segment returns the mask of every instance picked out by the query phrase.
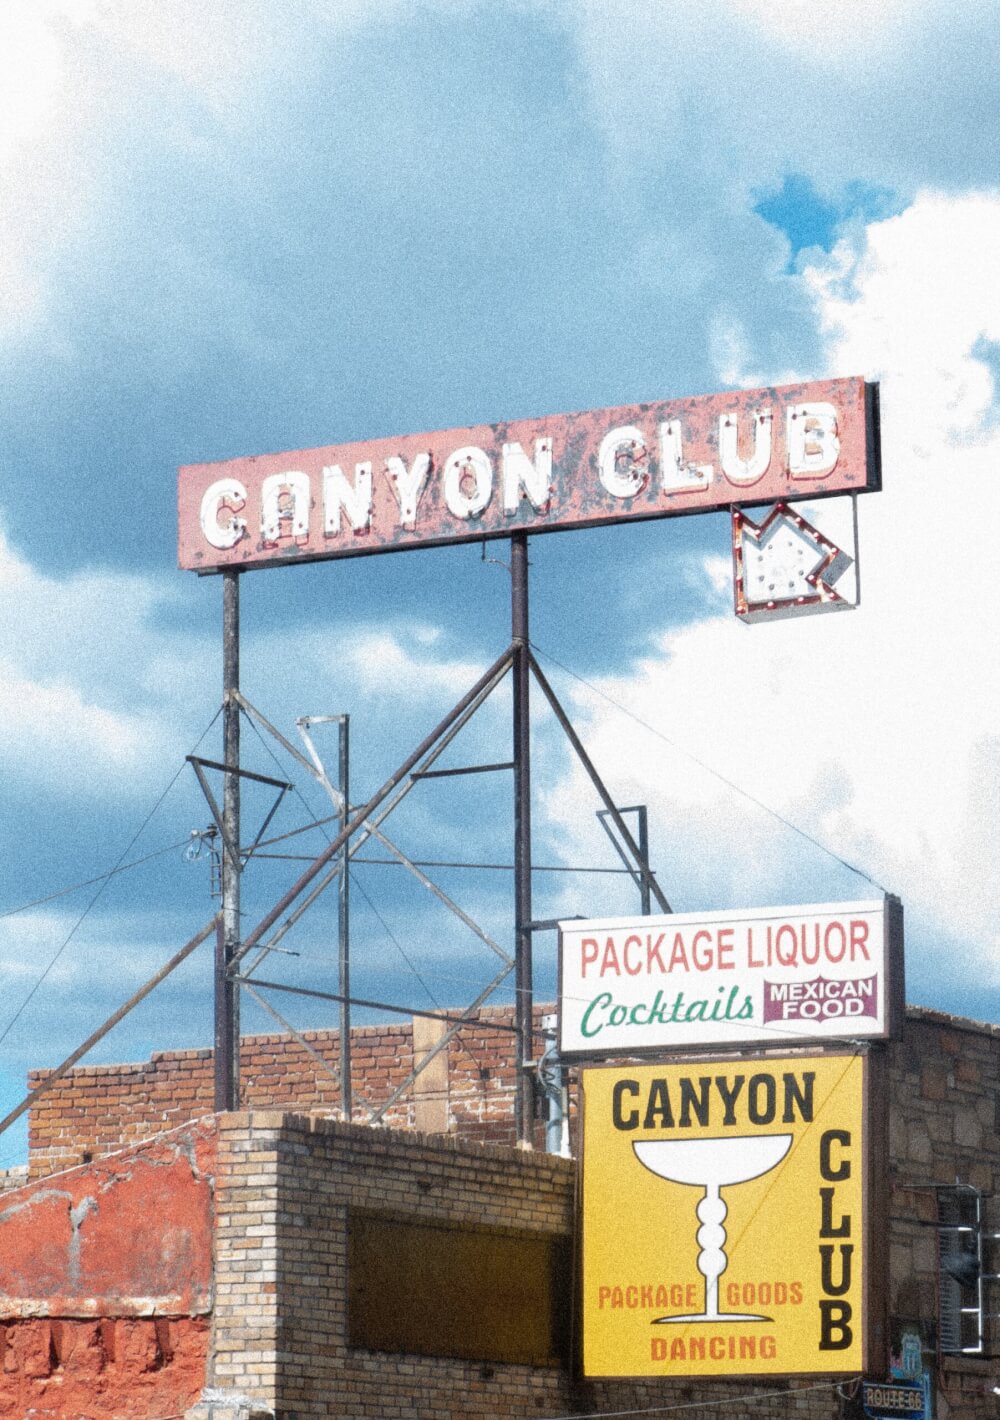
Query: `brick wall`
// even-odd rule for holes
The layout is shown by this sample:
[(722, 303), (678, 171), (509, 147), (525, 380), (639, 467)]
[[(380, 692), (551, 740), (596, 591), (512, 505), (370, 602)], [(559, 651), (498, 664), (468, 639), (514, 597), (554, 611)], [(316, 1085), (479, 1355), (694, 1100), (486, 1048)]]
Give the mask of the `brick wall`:
[(5, 1193), (0, 1208), (0, 1417), (20, 1420), (27, 1415), (62, 1420), (113, 1416), (133, 1420), (180, 1414), (199, 1396), (205, 1381), (213, 1273), (212, 1205), (217, 1133), (214, 1118), (185, 1126), (143, 1146)]
[(320, 1118), (253, 1112), (222, 1117), (217, 1194), (218, 1242), (211, 1376), (215, 1385), (253, 1395), (284, 1417), (329, 1416), (407, 1420), (494, 1420), (603, 1413), (696, 1403), (704, 1420), (731, 1420), (734, 1400), (746, 1396), (754, 1420), (835, 1420), (840, 1402), (832, 1383), (774, 1381), (706, 1382), (582, 1382), (565, 1366), (527, 1366), (385, 1353), (348, 1344), (348, 1212), (353, 1208), (425, 1223), (551, 1236), (572, 1243), (575, 1225), (575, 1167), (572, 1161), (450, 1139), (369, 1129)]
[[(361, 1388), (361, 1377), (386, 1373), (386, 1357), (348, 1355), (344, 1341), (337, 1219), (351, 1198), (377, 1195), (372, 1160), (381, 1147), (402, 1207), (423, 1218), (438, 1209), (461, 1211), (467, 1196), (495, 1219), (505, 1207), (549, 1210), (543, 1226), (570, 1233), (572, 1164), (457, 1144), (458, 1138), (512, 1142), (513, 1071), (507, 1011), (484, 1011), (443, 1054), (448, 1068), (431, 1067), (386, 1119), (397, 1128), (450, 1132), (449, 1141), (333, 1126), (318, 1116), (337, 1113), (338, 1087), (305, 1050), (285, 1036), (251, 1038), (244, 1043), (245, 1099), (268, 1110), (317, 1111), (312, 1122), (259, 1112), (225, 1121), (216, 1329), (219, 1382), (258, 1382), (268, 1394), (290, 1393), (318, 1363), (302, 1359), (295, 1336), (310, 1337), (324, 1377), (333, 1365)], [(1000, 1154), (997, 1126), (1000, 1029), (911, 1008), (902, 1039), (885, 1050), (889, 1150), (880, 1161), (889, 1182), (887, 1238), (888, 1311), (898, 1321), (917, 1321), (932, 1350), (937, 1311), (936, 1188), (961, 1182), (995, 1194)], [(162, 1129), (173, 1120), (211, 1107), (211, 1059), (208, 1051), (157, 1055), (147, 1064), (74, 1071), (36, 1106), (31, 1135), (33, 1176)], [(373, 1105), (385, 1099), (441, 1028), (432, 1021), (355, 1032), (356, 1087)], [(627, 1408), (649, 1394), (628, 1386), (573, 1391), (565, 1372), (514, 1369), (504, 1380), (503, 1395), (532, 1396), (530, 1414), (574, 1414), (574, 1407)], [(998, 1379), (995, 1361), (944, 1357), (938, 1366), (937, 1420), (975, 1420), (1000, 1414), (992, 1386)], [(479, 1392), (477, 1367), (407, 1359), (388, 1368), (409, 1377), (412, 1396), (426, 1377), (448, 1417), (507, 1414), (490, 1388)], [(783, 1397), (774, 1414), (830, 1415), (829, 1392), (798, 1388)], [(714, 1392), (700, 1382), (673, 1386), (670, 1403), (689, 1404)], [(335, 1033), (313, 1032), (307, 1042), (335, 1067), (338, 1042)], [(305, 1396), (295, 1414), (326, 1413), (314, 1397)], [(421, 1170), (437, 1178), (429, 1192), (420, 1189)], [(464, 1410), (455, 1399), (468, 1389), (475, 1402)], [(294, 1277), (285, 1264), (295, 1256), (304, 1277)], [(400, 1399), (398, 1415), (423, 1414)], [(987, 1308), (1000, 1312), (1000, 1296), (994, 1288)], [(1000, 1351), (995, 1324), (986, 1349)], [(315, 1243), (321, 1263), (305, 1268)], [(770, 1420), (764, 1400), (752, 1412)], [(466, 1153), (481, 1164), (457, 1164)], [(987, 1221), (1000, 1230), (1000, 1212)], [(357, 1178), (344, 1161), (357, 1162)]]
[[(213, 1109), (213, 1063), (210, 1049), (154, 1053), (147, 1063), (76, 1068), (33, 1105), (29, 1123), (29, 1178), (38, 1178), (143, 1139)], [(464, 1138), (513, 1143), (513, 1041), (510, 1008), (484, 1008), (442, 1053), (443, 1073), (432, 1064), (382, 1121), (396, 1127), (460, 1133)], [(339, 1034), (333, 1030), (302, 1032), (313, 1054), (287, 1034), (243, 1038), (241, 1053), (241, 1091), (245, 1108), (325, 1109), (339, 1114)], [(416, 1018), (403, 1024), (359, 1027), (352, 1031), (352, 1078), (355, 1120), (363, 1121), (399, 1087), (444, 1028), (440, 1021)], [(50, 1073), (41, 1069), (28, 1076), (32, 1090)]]
[[(431, 1137), (366, 1131), (329, 1120), (258, 1114), (228, 1117), (223, 1131), (224, 1184), (220, 1193), (220, 1286), (226, 1274), (229, 1301), (216, 1310), (214, 1361), (217, 1382), (255, 1391), (288, 1416), (335, 1413), (347, 1416), (450, 1417), (558, 1416), (694, 1405), (709, 1420), (731, 1415), (740, 1395), (748, 1412), (763, 1420), (792, 1416), (823, 1418), (859, 1413), (822, 1380), (719, 1383), (704, 1382), (590, 1382), (574, 1379), (573, 1368), (484, 1365), (364, 1351), (347, 1342), (347, 1209), (388, 1210), (412, 1219), (538, 1230), (571, 1239), (575, 1234), (574, 1163)], [(888, 1311), (893, 1325), (916, 1323), (924, 1336), (933, 1340), (937, 1311), (936, 1188), (960, 1181), (993, 1194), (1000, 1160), (996, 1121), (1000, 1058), (1000, 1030), (922, 1010), (909, 1011), (903, 1038), (885, 1050), (884, 1101), (890, 1148), (874, 1162), (887, 1178)], [(969, 1357), (943, 1357), (936, 1366), (936, 1420), (982, 1420), (999, 1414), (994, 1361)], [(988, 1352), (1000, 1349), (996, 1326), (985, 1337)], [(476, 1042), (484, 1057), (492, 1042)], [(932, 1347), (924, 1362), (934, 1368)]]

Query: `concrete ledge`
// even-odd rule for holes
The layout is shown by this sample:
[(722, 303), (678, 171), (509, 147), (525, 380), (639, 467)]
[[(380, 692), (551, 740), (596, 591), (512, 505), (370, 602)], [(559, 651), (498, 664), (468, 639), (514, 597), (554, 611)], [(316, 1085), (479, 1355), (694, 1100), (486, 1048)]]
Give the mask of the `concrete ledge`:
[(274, 1411), (267, 1405), (244, 1394), (215, 1387), (207, 1387), (198, 1402), (185, 1413), (184, 1420), (274, 1420)]

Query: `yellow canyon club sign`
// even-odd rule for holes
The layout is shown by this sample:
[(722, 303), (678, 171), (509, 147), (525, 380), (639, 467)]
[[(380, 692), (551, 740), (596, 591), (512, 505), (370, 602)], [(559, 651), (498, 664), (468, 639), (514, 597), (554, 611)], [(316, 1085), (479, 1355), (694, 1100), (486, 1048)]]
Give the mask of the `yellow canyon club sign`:
[(584, 1374), (591, 1377), (856, 1373), (863, 1368), (865, 1273), (868, 1265), (864, 1207), (865, 1059), (859, 1055), (828, 1055), (736, 1060), (692, 1059), (685, 1063), (584, 1070), (583, 1321)]

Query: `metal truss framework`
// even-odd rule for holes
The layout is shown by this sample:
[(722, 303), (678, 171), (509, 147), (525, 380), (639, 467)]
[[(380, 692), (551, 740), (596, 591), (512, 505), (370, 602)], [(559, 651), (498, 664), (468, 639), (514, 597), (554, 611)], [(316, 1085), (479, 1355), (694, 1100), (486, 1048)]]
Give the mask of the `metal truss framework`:
[[(435, 1017), (448, 1027), (388, 1098), (379, 1104), (363, 1100), (370, 1123), (378, 1122), (513, 972), (516, 1004), (513, 1030), (518, 1084), (515, 1096), (515, 1128), (519, 1142), (530, 1142), (534, 1115), (532, 935), (556, 924), (532, 919), (529, 700), (533, 679), (602, 801), (600, 820), (642, 895), (644, 913), (653, 898), (664, 913), (672, 910), (649, 865), (644, 810), (617, 807), (532, 651), (529, 644), (527, 533), (511, 535), (512, 642), (362, 807), (351, 807), (346, 789), (346, 716), (309, 716), (296, 721), (305, 755), (241, 694), (239, 682), (239, 572), (223, 571), (223, 763), (188, 756), (207, 800), (221, 840), (221, 911), (0, 1124), (1, 1133), (213, 932), (216, 936), (214, 1086), (216, 1110), (239, 1108), (239, 995), (245, 991), (339, 1083), (343, 1115), (351, 1117), (354, 1104), (349, 1055), (351, 1005)], [(364, 1000), (350, 995), (346, 921), (347, 867), (363, 845), (373, 839), (422, 884), (500, 960), (499, 970), (460, 1012), (424, 1011)], [(382, 825), (422, 778), (510, 770), (514, 780), (514, 952), (512, 956), (387, 836)], [(289, 782), (251, 773), (240, 765), (240, 716), (245, 716), (274, 738), (330, 796), (339, 830), (258, 923), (243, 936), (240, 929), (240, 880), (284, 794), (293, 787)], [(341, 972), (339, 993), (316, 991), (259, 978), (257, 969), (329, 886), (339, 880), (341, 892)], [(432, 767), (508, 675), (513, 677), (513, 755), (510, 761), (448, 769)], [(273, 991), (339, 1003), (342, 1042), (340, 1069), (335, 1071), (265, 996)], [(240, 784), (245, 778), (274, 787), (279, 795), (249, 848), (240, 846)], [(341, 785), (332, 784), (310, 732), (312, 725), (328, 722), (341, 724)], [(223, 802), (221, 811), (205, 775), (206, 768), (223, 773)], [(622, 814), (639, 812), (639, 842), (634, 838)]]
[[(388, 1098), (368, 1113), (371, 1123), (380, 1120), (513, 971), (515, 978), (515, 1048), (519, 1082), (515, 1097), (515, 1121), (518, 1140), (530, 1140), (533, 1117), (532, 941), (534, 932), (553, 925), (532, 920), (531, 873), (529, 694), (534, 679), (602, 801), (602, 825), (610, 819), (617, 833), (616, 847), (641, 891), (645, 911), (652, 896), (665, 913), (671, 909), (649, 866), (643, 814), (637, 843), (532, 652), (529, 645), (527, 534), (514, 534), (511, 540), (512, 640), (506, 649), (362, 808), (349, 808), (345, 791), (332, 785), (310, 732), (310, 725), (339, 717), (306, 717), (296, 722), (309, 757), (289, 742), (244, 696), (232, 680), (225, 684), (226, 700), (268, 732), (327, 791), (340, 823), (336, 834), (254, 928), (239, 941), (221, 943), (217, 954), (216, 999), (225, 1005), (234, 986), (251, 993), (277, 1021), (292, 1029), (261, 993), (281, 990), (339, 1002), (343, 1041), (349, 1041), (351, 1004), (365, 1004), (350, 996), (343, 936), (339, 993), (324, 993), (262, 980), (255, 974), (266, 957), (334, 880), (344, 884), (350, 859), (371, 839), (379, 843), (499, 958), (500, 968), (469, 1005), (456, 1015), (433, 1013), (447, 1020), (447, 1029)], [(511, 769), (514, 780), (514, 956), (509, 954), (387, 836), (381, 825), (422, 778)], [(508, 675), (513, 675), (513, 756), (510, 762), (434, 770), (433, 765)], [(216, 1040), (216, 1107), (235, 1108), (238, 1103), (236, 1035), (223, 1010)], [(349, 1118), (353, 1107), (349, 1056), (342, 1046), (339, 1080), (343, 1112)], [(239, 839), (238, 821), (223, 836), (223, 852)], [(228, 642), (239, 630), (227, 619), (224, 630)], [(237, 760), (226, 766), (233, 777), (240, 775)], [(235, 583), (238, 573), (226, 571), (223, 580)], [(224, 1052), (231, 1041), (234, 1054), (228, 1061)]]

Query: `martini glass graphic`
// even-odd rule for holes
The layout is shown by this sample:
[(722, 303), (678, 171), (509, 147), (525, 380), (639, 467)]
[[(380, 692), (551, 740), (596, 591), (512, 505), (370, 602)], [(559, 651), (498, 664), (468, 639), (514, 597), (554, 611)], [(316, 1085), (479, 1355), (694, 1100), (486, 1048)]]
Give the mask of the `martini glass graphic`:
[(639, 1141), (633, 1143), (634, 1154), (643, 1166), (662, 1179), (679, 1184), (703, 1188), (704, 1192), (695, 1209), (700, 1225), (695, 1236), (700, 1248), (697, 1267), (705, 1279), (705, 1302), (703, 1312), (656, 1318), (659, 1323), (754, 1321), (767, 1321), (769, 1317), (740, 1313), (720, 1313), (718, 1306), (718, 1281), (728, 1264), (725, 1246), (727, 1236), (724, 1226), (729, 1207), (721, 1195), (722, 1188), (753, 1180), (769, 1172), (783, 1160), (792, 1143), (792, 1134)]

